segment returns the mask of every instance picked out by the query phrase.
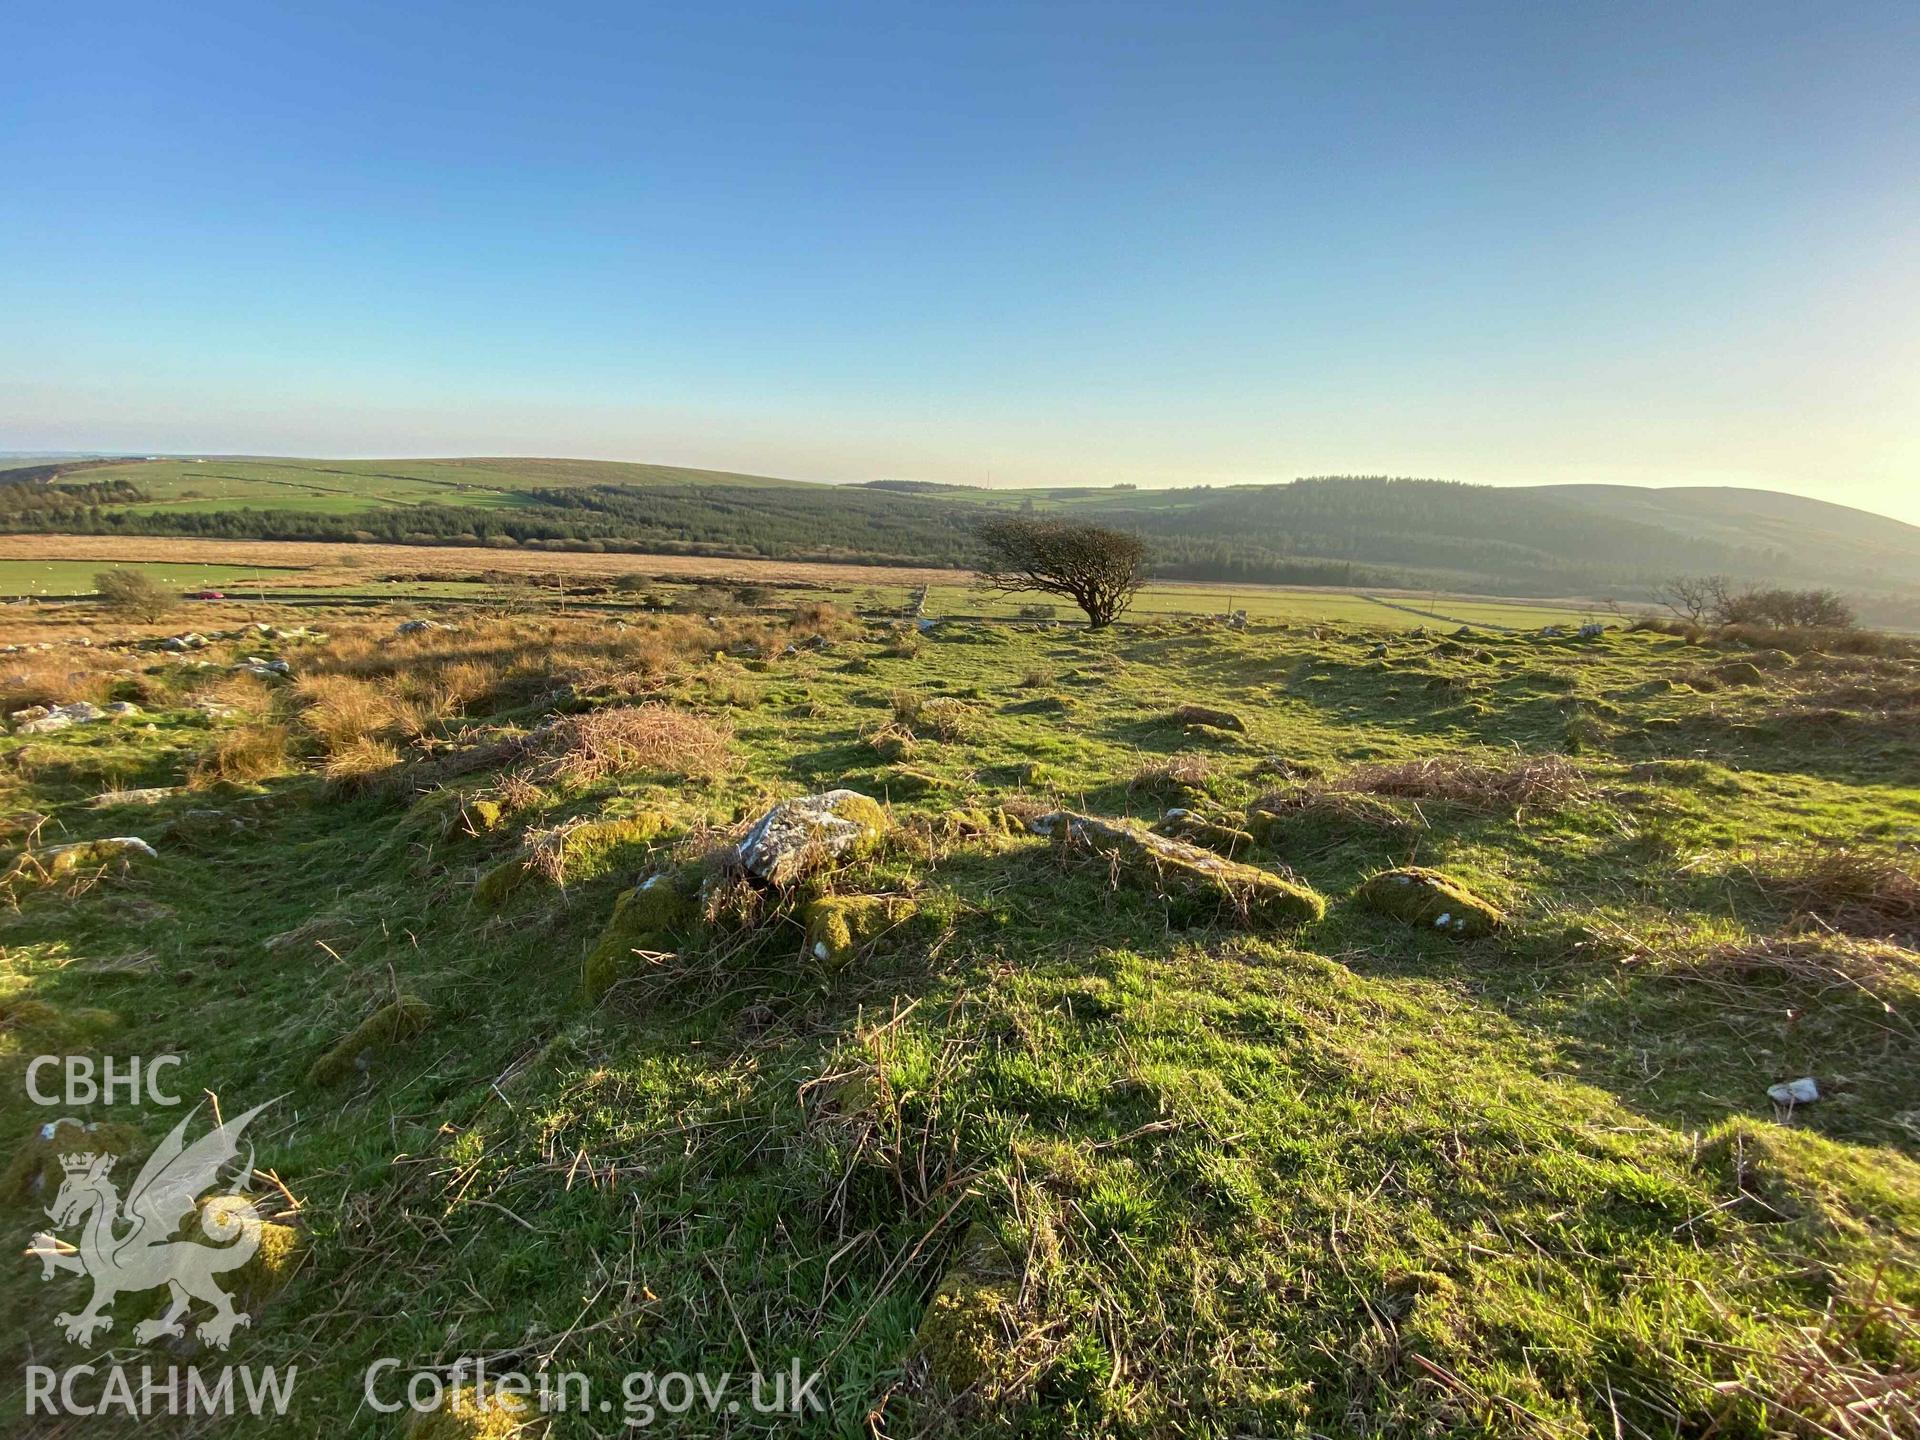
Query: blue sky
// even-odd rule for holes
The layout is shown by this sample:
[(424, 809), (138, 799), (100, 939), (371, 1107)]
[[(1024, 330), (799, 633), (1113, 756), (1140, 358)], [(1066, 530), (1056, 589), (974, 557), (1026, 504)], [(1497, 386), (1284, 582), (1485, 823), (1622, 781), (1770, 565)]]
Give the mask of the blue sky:
[(574, 454), (669, 461), (828, 479), (911, 477), (990, 483), (1215, 483), (1378, 471), (1508, 483), (1572, 480), (1768, 485), (1920, 518), (1920, 7), (1904, 4), (1502, 5), (602, 5), (106, 3), (11, 12), (9, 82), (0, 95), (0, 449), (104, 448), (312, 454)]

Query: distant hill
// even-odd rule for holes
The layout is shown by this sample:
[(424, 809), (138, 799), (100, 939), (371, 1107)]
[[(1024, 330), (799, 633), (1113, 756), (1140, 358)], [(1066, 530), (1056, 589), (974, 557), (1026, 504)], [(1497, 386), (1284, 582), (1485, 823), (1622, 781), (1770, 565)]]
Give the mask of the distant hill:
[(502, 546), (968, 566), (978, 557), (972, 524), (984, 509), (1062, 513), (1140, 532), (1150, 539), (1160, 574), (1187, 579), (1369, 586), (1436, 586), (1489, 593), (1645, 597), (1673, 574), (1724, 573), (1741, 580), (1830, 586), (1920, 612), (1920, 528), (1840, 505), (1761, 490), (1570, 485), (1504, 488), (1389, 477), (1319, 477), (1282, 484), (1147, 490), (1124, 487), (994, 490), (910, 480), (828, 485), (722, 471), (608, 461), (504, 458), (351, 461), (214, 457), (43, 463), (0, 473), (0, 529)]

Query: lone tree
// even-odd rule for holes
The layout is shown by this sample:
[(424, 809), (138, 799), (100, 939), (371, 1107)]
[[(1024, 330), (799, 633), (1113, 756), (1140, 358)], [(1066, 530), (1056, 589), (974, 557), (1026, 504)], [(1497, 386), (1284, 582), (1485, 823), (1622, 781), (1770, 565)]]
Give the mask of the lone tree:
[(1069, 598), (1087, 614), (1090, 629), (1103, 629), (1126, 610), (1146, 579), (1147, 546), (1137, 535), (1103, 528), (1021, 516), (989, 519), (975, 530), (991, 557), (979, 570), (983, 582), (1003, 593), (1041, 592)]
[(93, 578), (94, 588), (104, 605), (113, 612), (143, 621), (158, 620), (177, 604), (175, 593), (145, 573), (122, 568), (97, 572)]

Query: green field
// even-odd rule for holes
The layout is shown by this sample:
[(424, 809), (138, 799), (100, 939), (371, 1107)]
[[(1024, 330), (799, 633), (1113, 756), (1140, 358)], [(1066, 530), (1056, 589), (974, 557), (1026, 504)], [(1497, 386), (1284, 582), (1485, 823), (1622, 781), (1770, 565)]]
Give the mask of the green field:
[[(356, 615), (288, 611), (327, 639), (236, 635), (188, 658), (100, 643), (84, 606), (35, 613), (57, 646), (0, 674), (0, 710), (75, 698), (131, 700), (141, 717), (0, 739), (0, 779), (12, 835), (0, 929), (0, 1220), (17, 1251), (46, 1229), (67, 1151), (121, 1152), (120, 1184), (185, 1111), (78, 1105), (98, 1131), (54, 1131), (21, 1084), (30, 1056), (183, 1056), (175, 1088), (233, 1114), (280, 1096), (255, 1125), (251, 1197), (272, 1242), (232, 1283), (252, 1321), (225, 1352), (136, 1330), (164, 1300), (129, 1292), (85, 1344), (56, 1321), (85, 1305), (84, 1277), (19, 1267), (0, 1295), (6, 1387), (32, 1362), (300, 1366), (286, 1418), (147, 1421), (142, 1434), (505, 1435), (452, 1417), (430, 1432), (369, 1410), (362, 1389), (372, 1362), (579, 1372), (612, 1407), (548, 1415), (554, 1437), (608, 1436), (628, 1417), (668, 1435), (1822, 1437), (1915, 1434), (1920, 1377), (1920, 658), (1895, 643), (1856, 655), (1611, 630), (1599, 638), (1408, 633), (1396, 611), (1230, 630), (1185, 619), (1096, 631), (950, 622), (932, 632), (838, 616), (441, 615), (454, 628), (397, 636), (418, 605)], [(622, 1410), (632, 1372), (765, 1373), (798, 1362), (828, 1408), (794, 1422)], [(832, 787), (865, 794), (853, 850), (804, 849), (777, 885), (748, 879), (732, 846), (771, 803)], [(1064, 832), (1057, 807), (1118, 824), (1125, 843)], [(1813, 1076), (1818, 1102), (1776, 1107), (1767, 1087)], [(228, 669), (260, 653), (288, 660), (284, 682)], [(148, 856), (54, 847), (131, 835)], [(1376, 876), (1412, 864), (1436, 873), (1410, 892)], [(1150, 823), (1204, 847), (1152, 851)]]
[(93, 577), (104, 569), (125, 568), (139, 571), (184, 591), (245, 585), (251, 590), (283, 584), (288, 577), (299, 572), (293, 568), (227, 566), (216, 564), (66, 560), (45, 561), (0, 559), (0, 596), (47, 595), (84, 595), (94, 592)]

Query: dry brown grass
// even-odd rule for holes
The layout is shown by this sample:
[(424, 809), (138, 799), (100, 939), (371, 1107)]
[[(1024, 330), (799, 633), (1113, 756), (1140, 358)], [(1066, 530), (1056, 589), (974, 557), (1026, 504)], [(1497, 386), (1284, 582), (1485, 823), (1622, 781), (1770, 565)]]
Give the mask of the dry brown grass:
[(1144, 794), (1163, 800), (1184, 799), (1204, 791), (1211, 777), (1211, 769), (1203, 758), (1192, 756), (1174, 756), (1163, 760), (1145, 763), (1129, 778), (1127, 788), (1130, 793)]
[(287, 727), (273, 724), (254, 724), (240, 727), (224, 735), (199, 758), (192, 775), (193, 784), (206, 784), (219, 781), (250, 783), (285, 775), (294, 767), (290, 754), (291, 734)]
[(1264, 812), (1278, 820), (1320, 825), (1329, 829), (1392, 836), (1413, 834), (1427, 828), (1425, 820), (1414, 804), (1403, 809), (1370, 794), (1334, 790), (1316, 782), (1303, 782), (1263, 795), (1249, 806), (1249, 816)]
[(1441, 801), (1472, 809), (1488, 811), (1577, 804), (1599, 798), (1599, 791), (1574, 763), (1559, 755), (1518, 755), (1508, 764), (1494, 765), (1454, 756), (1360, 766), (1326, 783), (1328, 790), (1356, 792), (1414, 800)]
[(377, 737), (402, 731), (412, 716), (376, 683), (347, 674), (318, 674), (300, 678), (294, 689), (300, 727), (315, 738), (329, 755), (343, 753)]
[(633, 706), (615, 706), (559, 720), (528, 737), (528, 749), (535, 758), (528, 775), (534, 782), (585, 785), (611, 775), (645, 771), (687, 779), (717, 775), (728, 763), (733, 731), (722, 723), (656, 703)]
[(0, 714), (34, 706), (51, 706), (84, 700), (98, 703), (106, 698), (113, 680), (105, 671), (106, 655), (78, 647), (64, 647), (51, 651), (0, 657)]
[(1920, 879), (1911, 856), (1900, 852), (1837, 844), (1822, 844), (1765, 851), (1743, 862), (1741, 868), (1764, 894), (1800, 915), (1811, 916), (1848, 933), (1871, 936), (1885, 935), (1920, 925)]
[(330, 751), (322, 765), (322, 773), (330, 783), (348, 789), (362, 788), (373, 785), (384, 779), (402, 762), (402, 752), (389, 741), (370, 735), (362, 735)]

